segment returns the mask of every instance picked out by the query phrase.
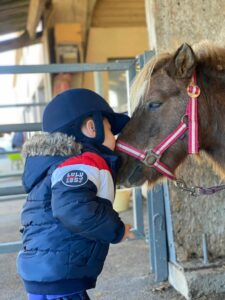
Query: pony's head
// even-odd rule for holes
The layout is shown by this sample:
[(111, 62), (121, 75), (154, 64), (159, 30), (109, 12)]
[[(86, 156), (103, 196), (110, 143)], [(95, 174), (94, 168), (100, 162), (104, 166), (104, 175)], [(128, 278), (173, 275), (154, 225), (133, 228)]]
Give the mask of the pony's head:
[[(205, 49), (203, 45), (194, 51), (189, 45), (184, 44), (174, 53), (157, 56), (147, 63), (135, 79), (131, 89), (131, 103), (136, 106), (133, 113), (130, 121), (125, 127), (119, 137), (118, 141), (122, 141), (136, 148), (146, 151), (153, 149), (165, 139), (177, 127), (185, 113), (189, 97), (187, 93), (187, 88), (192, 78), (194, 72), (196, 72), (198, 85), (202, 88), (201, 80), (207, 81), (207, 77), (206, 73), (202, 74), (201, 72), (206, 59), (212, 66), (216, 64), (216, 68), (222, 67), (224, 71), (224, 61), (221, 67), (219, 54), (215, 60), (215, 55), (208, 55), (213, 52)], [(152, 183), (163, 177), (156, 169), (148, 166), (131, 156), (119, 151), (122, 159), (122, 164), (118, 178), (118, 183), (122, 185), (129, 186), (140, 185), (147, 180)], [(163, 153), (159, 160), (168, 167), (173, 174), (177, 166), (181, 164), (188, 154), (188, 144), (187, 131)], [(207, 131), (208, 119), (212, 107), (204, 108), (202, 104), (199, 113), (205, 115), (199, 121), (199, 145), (201, 148), (203, 139), (207, 145), (205, 133)], [(203, 86), (199, 100), (205, 97), (206, 92)], [(225, 57), (223, 52), (223, 59)]]

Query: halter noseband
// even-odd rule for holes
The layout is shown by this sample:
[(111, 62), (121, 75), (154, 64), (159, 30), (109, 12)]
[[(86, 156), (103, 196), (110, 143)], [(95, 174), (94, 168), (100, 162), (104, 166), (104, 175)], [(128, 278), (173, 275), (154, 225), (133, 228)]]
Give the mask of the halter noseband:
[[(183, 135), (188, 128), (188, 154), (196, 154), (199, 152), (198, 137), (198, 120), (197, 99), (200, 94), (200, 89), (196, 83), (196, 73), (192, 77), (191, 81), (187, 88), (187, 94), (189, 95), (189, 99), (184, 116), (182, 118), (180, 123), (175, 130), (171, 133), (160, 143), (152, 149), (144, 151), (134, 147), (120, 140), (116, 143), (116, 149), (126, 153), (131, 156), (132, 156), (141, 161), (150, 168), (154, 168), (163, 175), (172, 180), (176, 179), (175, 175), (171, 172), (167, 166), (160, 161), (160, 159), (163, 154), (179, 137)], [(188, 124), (183, 121), (187, 116)]]

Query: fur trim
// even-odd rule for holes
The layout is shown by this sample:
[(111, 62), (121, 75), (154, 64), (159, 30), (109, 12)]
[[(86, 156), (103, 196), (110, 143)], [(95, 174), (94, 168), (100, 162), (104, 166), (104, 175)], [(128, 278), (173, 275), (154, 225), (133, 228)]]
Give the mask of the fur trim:
[(63, 156), (67, 156), (76, 155), (80, 154), (81, 150), (81, 144), (77, 143), (74, 138), (65, 134), (61, 133), (51, 133), (43, 132), (45, 133), (36, 134), (31, 137), (23, 146), (22, 153), (24, 157), (31, 156), (57, 156), (55, 155)]

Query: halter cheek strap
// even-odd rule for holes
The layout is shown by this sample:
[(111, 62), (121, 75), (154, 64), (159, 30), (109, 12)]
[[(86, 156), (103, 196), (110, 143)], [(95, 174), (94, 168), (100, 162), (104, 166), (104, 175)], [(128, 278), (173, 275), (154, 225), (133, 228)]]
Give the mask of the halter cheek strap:
[(198, 135), (198, 104), (197, 99), (200, 94), (200, 88), (197, 86), (196, 81), (196, 73), (193, 74), (192, 80), (187, 89), (187, 92), (189, 96), (189, 101), (186, 110), (186, 114), (188, 117), (188, 124), (189, 128), (188, 133), (188, 153), (191, 154), (196, 154), (199, 152)]
[[(171, 172), (167, 166), (160, 161), (162, 155), (179, 137), (183, 135), (188, 128), (188, 154), (195, 154), (199, 152), (198, 137), (198, 121), (197, 102), (197, 98), (200, 94), (200, 88), (196, 84), (196, 77), (194, 73), (190, 84), (187, 89), (187, 92), (189, 96), (189, 100), (187, 105), (185, 114), (182, 119), (180, 123), (175, 130), (171, 133), (160, 143), (152, 149), (144, 151), (138, 149), (120, 140), (116, 143), (116, 149), (126, 153), (131, 156), (135, 157), (135, 158), (140, 160), (144, 163), (149, 167), (154, 168), (163, 175), (172, 180), (176, 179), (175, 175)], [(188, 120), (188, 126), (184, 121), (186, 115)]]

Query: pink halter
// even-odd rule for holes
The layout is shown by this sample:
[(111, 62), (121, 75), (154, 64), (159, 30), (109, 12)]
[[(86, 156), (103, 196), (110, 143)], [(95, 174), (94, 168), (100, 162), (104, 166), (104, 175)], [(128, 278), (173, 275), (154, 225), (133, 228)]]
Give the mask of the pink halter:
[[(184, 134), (184, 133), (188, 128), (188, 154), (195, 154), (199, 152), (198, 137), (198, 119), (197, 102), (197, 98), (200, 94), (200, 88), (196, 84), (196, 75), (194, 74), (192, 78), (191, 82), (187, 88), (187, 92), (189, 96), (189, 100), (187, 105), (185, 114), (182, 118), (180, 123), (175, 130), (171, 133), (160, 143), (152, 149), (143, 151), (136, 148), (120, 140), (119, 139), (116, 145), (116, 149), (126, 153), (131, 156), (135, 157), (135, 158), (140, 160), (149, 167), (154, 168), (169, 179), (174, 180), (176, 179), (175, 175), (171, 172), (167, 166), (160, 161), (162, 155), (178, 138)], [(184, 121), (186, 115), (188, 119), (188, 126)]]

